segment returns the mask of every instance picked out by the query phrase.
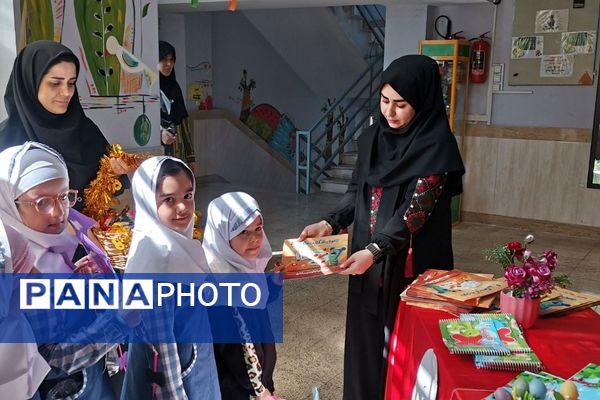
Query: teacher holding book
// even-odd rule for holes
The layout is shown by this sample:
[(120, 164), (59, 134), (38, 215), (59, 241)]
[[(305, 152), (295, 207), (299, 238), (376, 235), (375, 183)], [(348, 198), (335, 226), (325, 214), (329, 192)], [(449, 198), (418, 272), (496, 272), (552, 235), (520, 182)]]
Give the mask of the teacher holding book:
[(358, 160), (348, 189), (338, 206), (321, 221), (303, 228), (299, 240), (335, 234), (353, 224), (351, 255), (340, 267), (342, 274), (350, 275), (349, 282), (345, 350), (343, 399), (383, 399), (384, 391), (387, 341), (391, 333), (401, 290), (426, 268), (453, 269), (453, 258), (451, 236), (451, 197), (461, 193), (464, 168), (456, 141), (450, 129), (444, 107), (437, 63), (429, 57), (409, 54), (393, 61), (383, 73), (380, 97), (380, 120), (363, 133), (358, 140)]

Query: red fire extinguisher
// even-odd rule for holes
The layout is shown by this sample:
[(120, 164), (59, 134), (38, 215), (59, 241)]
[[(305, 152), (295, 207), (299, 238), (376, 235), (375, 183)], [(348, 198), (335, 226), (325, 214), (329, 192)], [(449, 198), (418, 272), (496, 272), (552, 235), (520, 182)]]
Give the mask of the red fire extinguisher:
[(487, 66), (489, 63), (487, 59), (490, 53), (490, 44), (484, 39), (488, 39), (486, 35), (490, 32), (484, 33), (477, 38), (470, 39), (473, 41), (471, 48), (470, 83), (484, 83), (487, 76)]

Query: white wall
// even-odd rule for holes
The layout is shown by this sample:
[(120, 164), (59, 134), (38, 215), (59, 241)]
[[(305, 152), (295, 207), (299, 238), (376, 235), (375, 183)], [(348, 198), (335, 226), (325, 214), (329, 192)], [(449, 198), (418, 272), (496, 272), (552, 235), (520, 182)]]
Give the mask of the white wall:
[(418, 54), (418, 41), (426, 38), (428, 13), (428, 5), (395, 5), (386, 7), (385, 45), (384, 64), (384, 68), (388, 66), (392, 61), (401, 56), (409, 54)]
[[(242, 13), (218, 12), (212, 14), (213, 93), (215, 108), (224, 108), (239, 116), (241, 105), (236, 99), (241, 99), (242, 95), (238, 88), (243, 69), (247, 69), (248, 79), (255, 78), (257, 88), (252, 91), (252, 98), (255, 104), (266, 103), (273, 105), (281, 112), (289, 115), (298, 129), (308, 129), (322, 115), (320, 109), (326, 100), (316, 97), (279, 54), (272, 47), (268, 42), (249, 22)], [(305, 49), (307, 56), (310, 59), (310, 51)], [(332, 93), (330, 97), (335, 97), (339, 93)]]
[(0, 121), (4, 120), (7, 116), (3, 99), (9, 77), (12, 70), (14, 60), (16, 55), (15, 15), (13, 9), (13, 0), (0, 0), (0, 52), (3, 60), (0, 64), (0, 92), (2, 95), (2, 101), (0, 101)]
[[(212, 69), (210, 70), (203, 69), (193, 70), (190, 67), (198, 66), (199, 64), (208, 62), (212, 66), (213, 41), (212, 34), (212, 18), (210, 13), (191, 13), (185, 15), (185, 35), (187, 39), (186, 44), (187, 62), (188, 68), (186, 68), (186, 78), (188, 84), (199, 81), (208, 80), (212, 83), (213, 75)], [(188, 108), (196, 108), (197, 104), (192, 101), (188, 101)], [(205, 88), (206, 94), (212, 94), (212, 88)]]

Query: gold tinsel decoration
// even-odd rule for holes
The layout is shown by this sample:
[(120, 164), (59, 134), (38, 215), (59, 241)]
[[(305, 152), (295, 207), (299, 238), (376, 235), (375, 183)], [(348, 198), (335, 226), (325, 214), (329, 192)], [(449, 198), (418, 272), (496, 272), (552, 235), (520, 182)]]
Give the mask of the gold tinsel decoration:
[(124, 152), (120, 144), (114, 144), (108, 147), (108, 152), (100, 159), (100, 167), (96, 177), (84, 191), (84, 214), (98, 221), (105, 217), (119, 202), (113, 195), (120, 190), (122, 186), (118, 176), (114, 173), (110, 163), (110, 158), (119, 158), (129, 167), (136, 168), (149, 156), (145, 154), (133, 154)]

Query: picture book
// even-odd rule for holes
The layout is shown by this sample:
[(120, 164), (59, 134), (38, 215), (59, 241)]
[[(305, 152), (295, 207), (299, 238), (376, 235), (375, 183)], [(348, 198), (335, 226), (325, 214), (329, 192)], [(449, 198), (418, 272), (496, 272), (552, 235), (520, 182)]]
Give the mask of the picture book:
[[(578, 400), (596, 400), (600, 398), (600, 366), (596, 364), (589, 364), (583, 368), (568, 379), (575, 384), (578, 392)], [(528, 382), (535, 378), (539, 379), (543, 382), (547, 389), (546, 397), (544, 400), (555, 400), (554, 393), (560, 391), (562, 385), (567, 379), (562, 378), (543, 371), (536, 373), (525, 371), (519, 374), (507, 384), (504, 388), (511, 392), (513, 384), (519, 377)], [(493, 393), (483, 400), (494, 400)]]
[(498, 334), (498, 336), (504, 345), (509, 349), (511, 353), (528, 353), (532, 351), (530, 347), (527, 343), (523, 334), (517, 322), (511, 314), (461, 314), (459, 319), (466, 321), (471, 321), (480, 320), (487, 321), (491, 324)]
[(491, 321), (486, 319), (461, 320), (459, 319), (445, 319), (439, 321), (439, 324), (443, 342), (452, 354), (510, 354), (510, 350), (504, 345)]
[(296, 279), (329, 274), (337, 272), (340, 265), (348, 258), (348, 234), (343, 234), (316, 238), (310, 238), (301, 242), (296, 239), (287, 239), (284, 241), (280, 269), (284, 279)]
[(600, 304), (600, 297), (595, 295), (576, 292), (571, 290), (559, 287), (557, 287), (551, 293), (558, 296), (545, 300), (543, 299), (540, 305), (540, 316), (554, 315), (589, 307)]
[(535, 372), (541, 371), (543, 369), (543, 365), (540, 359), (533, 353), (514, 353), (507, 355), (484, 355), (476, 354), (474, 357), (474, 361), (477, 368), (493, 369), (498, 370), (508, 370), (523, 371), (525, 370)]
[(493, 275), (487, 274), (475, 274), (455, 269), (450, 271), (429, 269), (422, 274), (408, 287), (403, 295), (403, 298), (419, 299), (427, 299), (451, 302), (465, 306), (487, 308), (492, 305), (497, 294), (506, 284), (502, 281), (493, 280)]

